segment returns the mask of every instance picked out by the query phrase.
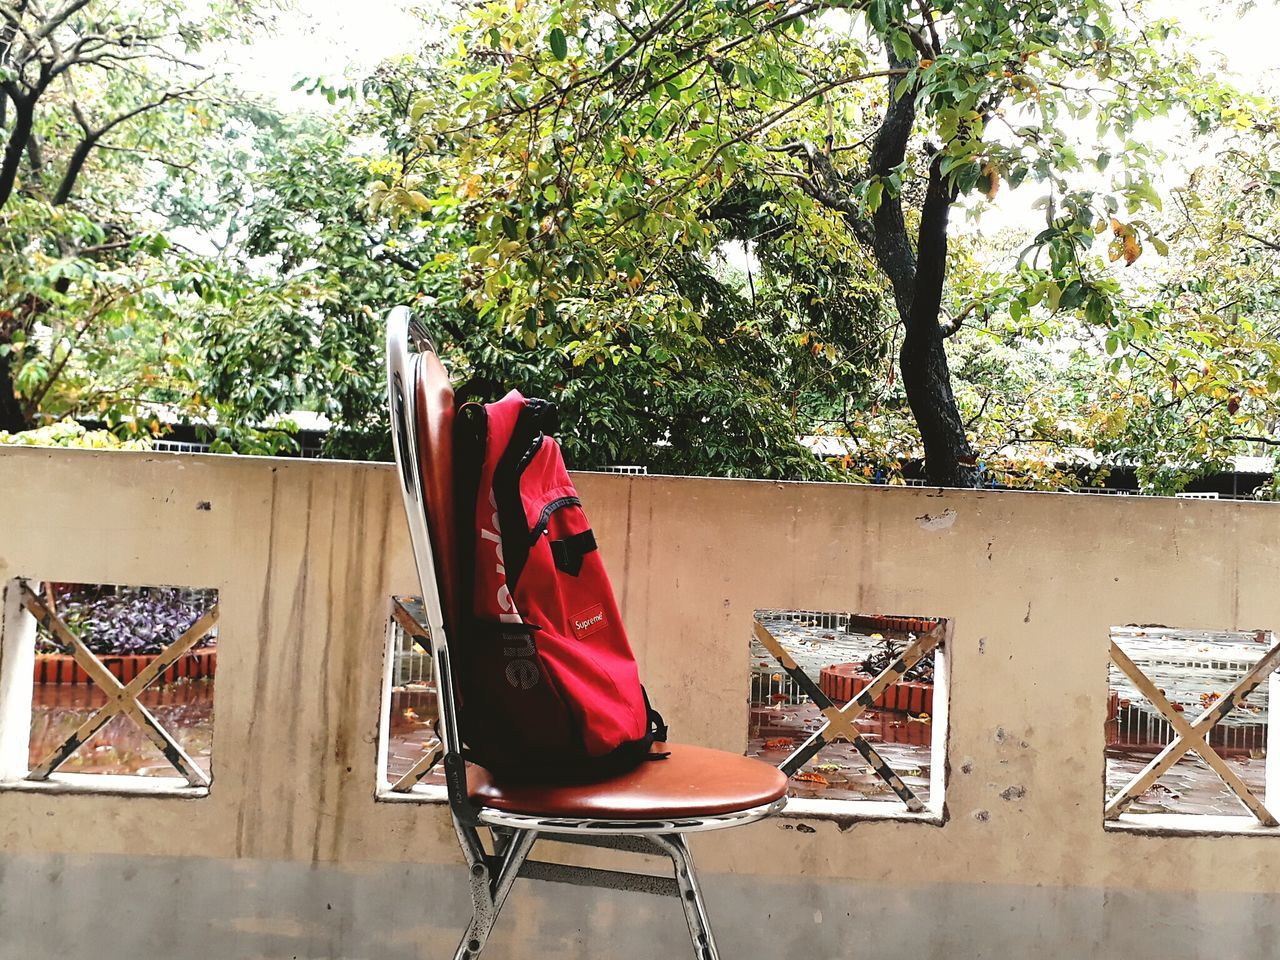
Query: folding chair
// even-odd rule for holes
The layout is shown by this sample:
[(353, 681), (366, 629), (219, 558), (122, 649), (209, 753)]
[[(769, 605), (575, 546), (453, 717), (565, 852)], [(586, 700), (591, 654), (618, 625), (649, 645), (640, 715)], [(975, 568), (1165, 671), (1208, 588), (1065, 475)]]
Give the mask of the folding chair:
[[(405, 307), (396, 307), (387, 319), (388, 388), (393, 440), (436, 669), (439, 736), (451, 815), (469, 871), (474, 913), (456, 953), (456, 960), (478, 958), (515, 879), (520, 876), (606, 888), (636, 890), (680, 899), (698, 960), (717, 960), (718, 956), (685, 834), (750, 823), (780, 811), (786, 802), (786, 776), (767, 763), (723, 751), (676, 744), (658, 745), (671, 756), (661, 761), (646, 763), (616, 778), (585, 785), (540, 785), (504, 783), (463, 760), (462, 747), (467, 732), (458, 727), (450, 649), (453, 636), (466, 643), (458, 585), (466, 581), (458, 564), (458, 531), (454, 528), (452, 451), (453, 393), (446, 372), (427, 336)], [(539, 838), (671, 857), (675, 878), (532, 861), (529, 853)], [(488, 849), (482, 840), (481, 828), (489, 833)]]

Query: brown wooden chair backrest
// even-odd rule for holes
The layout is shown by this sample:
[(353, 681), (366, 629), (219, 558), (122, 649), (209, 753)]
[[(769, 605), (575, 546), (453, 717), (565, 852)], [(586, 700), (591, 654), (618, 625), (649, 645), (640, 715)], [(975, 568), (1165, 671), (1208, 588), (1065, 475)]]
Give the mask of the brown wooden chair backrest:
[(418, 354), (416, 388), (418, 455), (426, 512), (447, 630), (451, 638), (458, 640), (470, 601), (465, 591), (469, 580), (463, 567), (462, 539), (456, 505), (454, 467), (454, 433), (455, 411), (454, 393), (447, 371), (434, 351), (425, 351)]

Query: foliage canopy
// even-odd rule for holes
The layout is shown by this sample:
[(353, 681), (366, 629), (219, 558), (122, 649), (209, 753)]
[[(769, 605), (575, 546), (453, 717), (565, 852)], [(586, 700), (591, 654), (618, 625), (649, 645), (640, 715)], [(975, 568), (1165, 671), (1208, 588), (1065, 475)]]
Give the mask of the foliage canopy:
[[(1275, 102), (1231, 88), (1174, 24), (1136, 6), (1093, 0), (1010, 4), (970, 0), (625, 0), (488, 0), (448, 15), (446, 38), (391, 58), (366, 77), (300, 80), (327, 101), (319, 113), (290, 115), (243, 94), (199, 56), (269, 29), (276, 4), (0, 0), (0, 430), (16, 431), (70, 417), (100, 421), (126, 439), (165, 431), (173, 419), (197, 424), (219, 450), (292, 450), (289, 413), (312, 409), (332, 422), (324, 453), (351, 457), (387, 456), (380, 367), (381, 318), (391, 303), (410, 302), (435, 330), (468, 396), (490, 397), (511, 386), (559, 400), (568, 452), (579, 467), (638, 462), (660, 471), (783, 477), (893, 479), (920, 457), (937, 483), (1078, 484), (1074, 463), (1136, 467), (1145, 487), (1167, 493), (1240, 454), (1277, 446), (1280, 202)], [(1031, 191), (1042, 222), (992, 233), (966, 226)], [(1202, 161), (1182, 177), (1161, 140)], [(814, 434), (835, 453), (818, 459), (800, 440)]]

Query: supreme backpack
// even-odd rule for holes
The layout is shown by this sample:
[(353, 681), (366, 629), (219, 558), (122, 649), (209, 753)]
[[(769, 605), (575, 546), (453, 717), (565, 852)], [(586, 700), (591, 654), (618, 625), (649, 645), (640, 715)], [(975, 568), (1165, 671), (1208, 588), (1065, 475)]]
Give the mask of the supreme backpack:
[(650, 745), (666, 738), (666, 726), (649, 705), (593, 533), (552, 433), (555, 419), (554, 405), (512, 391), (496, 403), (462, 405), (455, 426), (459, 529), (464, 533), (464, 565), (472, 570), (473, 627), (460, 649), (461, 727), (469, 756), (496, 774), (509, 777), (562, 781), (610, 776), (656, 756)]

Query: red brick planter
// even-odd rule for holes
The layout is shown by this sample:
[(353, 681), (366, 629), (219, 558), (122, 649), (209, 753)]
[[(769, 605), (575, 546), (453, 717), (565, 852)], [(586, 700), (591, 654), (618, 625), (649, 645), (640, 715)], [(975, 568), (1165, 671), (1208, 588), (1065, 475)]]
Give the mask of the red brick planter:
[(878, 615), (851, 615), (848, 620), (849, 629), (857, 631), (876, 632), (914, 633), (918, 636), (929, 632), (939, 623), (939, 619)]
[[(35, 661), (34, 682), (39, 685), (91, 684), (89, 676), (69, 654), (38, 654)], [(180, 679), (207, 679), (215, 676), (217, 651), (213, 648), (190, 652), (171, 664), (162, 674), (158, 682), (171, 683)], [(127, 684), (155, 659), (154, 655), (108, 655), (98, 657), (110, 672), (123, 683)]]
[[(873, 704), (877, 709), (915, 714), (933, 714), (934, 684), (905, 681), (901, 681), (890, 686)], [(826, 666), (821, 669), (819, 683), (821, 690), (833, 701), (838, 704), (848, 703), (870, 684), (872, 679), (861, 672), (861, 665), (857, 663), (844, 663)]]

